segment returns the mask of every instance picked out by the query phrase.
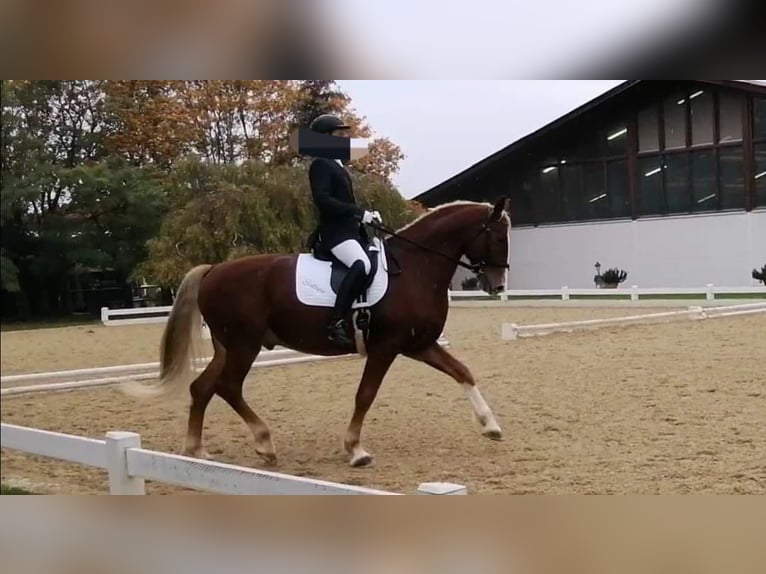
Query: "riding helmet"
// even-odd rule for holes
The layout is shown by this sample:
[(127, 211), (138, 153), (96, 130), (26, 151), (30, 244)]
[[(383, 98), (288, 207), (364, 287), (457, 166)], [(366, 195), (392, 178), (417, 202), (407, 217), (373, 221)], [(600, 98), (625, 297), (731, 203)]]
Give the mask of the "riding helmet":
[(315, 132), (327, 134), (337, 129), (350, 129), (350, 126), (341, 121), (337, 116), (330, 114), (322, 114), (314, 119), (310, 125), (310, 129)]

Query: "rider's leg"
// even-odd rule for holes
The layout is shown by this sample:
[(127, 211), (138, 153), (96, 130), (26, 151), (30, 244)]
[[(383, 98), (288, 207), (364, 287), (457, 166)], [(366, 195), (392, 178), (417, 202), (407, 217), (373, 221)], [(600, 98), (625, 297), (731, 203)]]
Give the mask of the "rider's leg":
[(353, 343), (345, 333), (345, 316), (351, 309), (354, 300), (359, 294), (360, 289), (371, 270), (371, 264), (367, 255), (358, 242), (354, 240), (347, 240), (332, 249), (333, 255), (345, 265), (349, 267), (349, 271), (342, 282), (339, 288), (334, 308), (328, 323), (329, 339), (341, 346), (353, 349)]

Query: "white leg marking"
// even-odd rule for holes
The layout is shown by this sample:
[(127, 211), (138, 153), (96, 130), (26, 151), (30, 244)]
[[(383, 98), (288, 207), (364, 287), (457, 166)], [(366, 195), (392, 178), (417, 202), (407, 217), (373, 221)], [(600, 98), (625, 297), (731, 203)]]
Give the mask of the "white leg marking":
[(351, 455), (351, 459), (350, 463), (352, 467), (365, 466), (369, 465), (374, 458), (362, 447), (358, 437), (349, 432), (344, 440), (344, 448), (349, 455)]
[(464, 384), (464, 388), (469, 401), (474, 411), (476, 418), (483, 428), (483, 434), (487, 436), (498, 437), (501, 435), (501, 430), (494, 417), (493, 413), (478, 389), (475, 385)]

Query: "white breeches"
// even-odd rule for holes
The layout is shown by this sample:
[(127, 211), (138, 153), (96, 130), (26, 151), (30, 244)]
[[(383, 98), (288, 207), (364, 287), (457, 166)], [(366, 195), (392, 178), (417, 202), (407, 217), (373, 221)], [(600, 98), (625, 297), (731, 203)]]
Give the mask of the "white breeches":
[(371, 263), (364, 250), (358, 241), (351, 239), (339, 244), (331, 250), (332, 254), (345, 265), (350, 268), (356, 261), (362, 261), (365, 269), (365, 273), (369, 275), (371, 268)]

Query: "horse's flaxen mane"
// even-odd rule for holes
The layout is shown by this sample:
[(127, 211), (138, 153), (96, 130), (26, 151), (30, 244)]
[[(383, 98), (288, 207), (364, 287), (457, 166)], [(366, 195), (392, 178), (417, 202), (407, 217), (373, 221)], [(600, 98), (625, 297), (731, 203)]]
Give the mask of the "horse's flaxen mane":
[[(416, 218), (416, 219), (397, 230), (397, 233), (407, 230), (425, 219), (437, 214), (444, 210), (452, 207), (464, 205), (479, 206), (484, 206), (488, 208), (492, 208), (493, 204), (486, 202), (480, 202), (464, 200), (458, 200), (443, 204), (430, 209), (425, 213)], [(508, 214), (504, 212), (503, 216), (510, 225), (510, 218)]]

